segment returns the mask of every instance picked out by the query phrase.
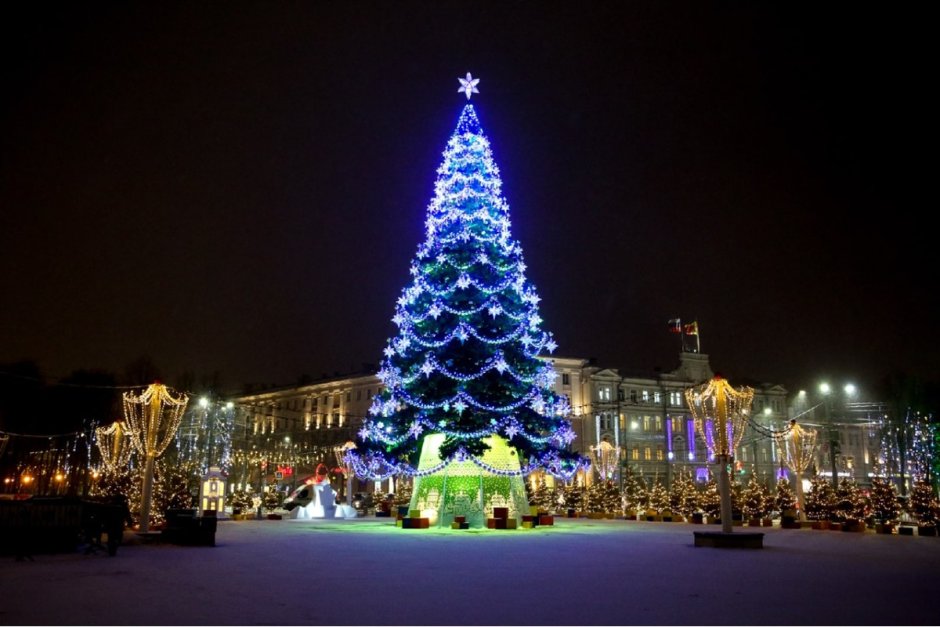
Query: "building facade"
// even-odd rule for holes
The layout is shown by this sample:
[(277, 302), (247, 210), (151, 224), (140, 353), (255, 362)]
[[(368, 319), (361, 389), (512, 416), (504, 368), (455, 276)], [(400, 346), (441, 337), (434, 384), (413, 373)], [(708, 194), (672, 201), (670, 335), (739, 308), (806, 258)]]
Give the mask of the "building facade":
[[(591, 360), (561, 357), (552, 359), (557, 375), (554, 385), (557, 392), (568, 396), (572, 409), (571, 422), (577, 436), (571, 447), (590, 459), (604, 441), (614, 447), (621, 463), (648, 480), (658, 479), (668, 487), (678, 472), (689, 472), (697, 481), (706, 481), (711, 463), (704, 440), (697, 434), (684, 397), (684, 391), (713, 377), (707, 354), (681, 352), (676, 370), (651, 376), (624, 376), (616, 369), (597, 367)], [(368, 413), (374, 395), (383, 388), (376, 375), (365, 372), (331, 378), (304, 385), (265, 390), (231, 399), (235, 406), (232, 485), (255, 486), (279, 473), (285, 487), (291, 487), (316, 472), (321, 464), (332, 471), (340, 464), (336, 450), (355, 437)], [(788, 420), (785, 388), (765, 383), (755, 387), (754, 420), (764, 426), (764, 432), (752, 428), (739, 449), (736, 469), (743, 475), (754, 473), (769, 483), (777, 477), (782, 463), (775, 441), (765, 433), (783, 427)], [(375, 489), (394, 491), (394, 484), (372, 486), (358, 481), (353, 490)], [(585, 484), (595, 480), (590, 472), (577, 479)]]

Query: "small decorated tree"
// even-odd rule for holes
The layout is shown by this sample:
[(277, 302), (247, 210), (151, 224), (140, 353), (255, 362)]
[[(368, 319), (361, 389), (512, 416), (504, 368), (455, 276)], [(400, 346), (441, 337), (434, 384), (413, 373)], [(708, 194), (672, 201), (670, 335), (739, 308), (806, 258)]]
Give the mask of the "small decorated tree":
[(872, 481), (871, 500), (872, 516), (882, 523), (894, 523), (898, 518), (900, 514), (900, 506), (895, 485), (890, 481), (881, 477), (874, 477)]
[(866, 519), (867, 513), (867, 501), (861, 492), (854, 480), (848, 478), (844, 478), (839, 481), (839, 486), (835, 493), (834, 505), (831, 514), (831, 520), (838, 522), (857, 521)]
[(563, 488), (563, 504), (566, 509), (576, 512), (586, 511), (586, 496), (584, 488), (579, 484), (577, 478)]
[(817, 474), (811, 480), (811, 484), (809, 492), (806, 496), (806, 514), (809, 519), (818, 521), (829, 520), (835, 501), (835, 494), (829, 479)]
[(774, 498), (774, 509), (782, 514), (789, 510), (797, 510), (798, 506), (797, 499), (788, 479), (782, 476), (777, 482)]
[(701, 510), (711, 519), (717, 518), (720, 514), (721, 501), (719, 492), (717, 482), (713, 474), (709, 473), (709, 478), (703, 487), (700, 495), (699, 504)]
[(272, 485), (262, 494), (262, 505), (263, 509), (270, 512), (276, 509), (281, 505), (282, 499), (282, 493), (276, 489), (276, 486)]
[(908, 509), (909, 514), (917, 521), (920, 527), (935, 527), (937, 523), (937, 514), (940, 507), (936, 495), (932, 486), (929, 482), (922, 478), (915, 481), (913, 485), (909, 496)]
[(689, 471), (684, 472), (680, 472), (674, 481), (670, 493), (670, 505), (673, 511), (689, 520), (699, 507), (699, 493)]
[(645, 481), (633, 471), (632, 467), (628, 466), (624, 469), (622, 495), (623, 510), (629, 515), (645, 508), (644, 497), (646, 490)]
[(748, 483), (744, 489), (742, 495), (742, 508), (745, 518), (750, 519), (761, 519), (765, 518), (769, 515), (772, 500), (768, 489), (766, 485), (758, 479), (756, 475), (752, 473)]
[(412, 498), (412, 488), (413, 484), (411, 480), (402, 476), (399, 476), (396, 481), (396, 491), (394, 494), (393, 505), (396, 509), (403, 506), (409, 506)]
[(619, 514), (621, 511), (621, 501), (618, 488), (612, 481), (597, 479), (590, 487), (588, 491), (587, 502), (588, 511), (596, 513), (613, 514)]
[(229, 495), (228, 502), (232, 509), (233, 515), (245, 514), (250, 513), (253, 508), (253, 494), (247, 490), (235, 490)]
[(657, 477), (648, 491), (647, 500), (649, 509), (661, 513), (670, 509), (670, 498), (668, 492)]

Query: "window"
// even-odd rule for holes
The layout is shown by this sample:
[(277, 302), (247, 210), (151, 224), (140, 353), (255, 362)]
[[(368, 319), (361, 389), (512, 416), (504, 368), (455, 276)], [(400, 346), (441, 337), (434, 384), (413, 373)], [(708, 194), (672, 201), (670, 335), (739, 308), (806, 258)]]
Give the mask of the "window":
[(651, 417), (647, 415), (643, 416), (643, 430), (647, 432), (649, 432), (651, 428)]
[(643, 402), (645, 403), (649, 402), (649, 391), (647, 390), (642, 390), (641, 397)]
[(357, 390), (356, 400), (359, 401), (361, 400), (362, 396), (362, 390), (360, 389)]
[(639, 449), (635, 447), (635, 448), (632, 449), (631, 454), (631, 459), (636, 461), (639, 460)]
[(600, 414), (599, 419), (600, 429), (604, 430), (608, 430), (612, 429), (612, 420), (610, 414)]
[(672, 418), (672, 431), (675, 433), (679, 433), (683, 432), (683, 428), (684, 422), (681, 418)]
[(598, 388), (598, 397), (600, 401), (611, 401), (611, 391), (609, 386), (603, 386)]
[(663, 461), (664, 459), (664, 450), (662, 446), (660, 445), (661, 446), (657, 446), (656, 455), (657, 462), (658, 461)]
[(618, 401), (623, 401), (625, 400), (624, 395), (624, 390), (620, 388), (619, 387), (617, 393)]
[(670, 401), (671, 406), (682, 406), (681, 392), (673, 391), (669, 393)]
[(662, 417), (658, 415), (654, 417), (655, 423), (655, 431), (658, 432), (662, 432), (663, 430), (663, 424)]
[(647, 446), (644, 450), (644, 459), (649, 462), (652, 458), (651, 452), (651, 448)]
[(562, 384), (565, 385), (570, 385), (570, 374), (566, 373), (562, 373)]
[(654, 391), (654, 403), (659, 404), (662, 402), (662, 398), (661, 393), (660, 391)]
[(635, 390), (631, 390), (630, 393), (630, 399), (631, 403), (636, 404), (637, 402), (637, 391)]

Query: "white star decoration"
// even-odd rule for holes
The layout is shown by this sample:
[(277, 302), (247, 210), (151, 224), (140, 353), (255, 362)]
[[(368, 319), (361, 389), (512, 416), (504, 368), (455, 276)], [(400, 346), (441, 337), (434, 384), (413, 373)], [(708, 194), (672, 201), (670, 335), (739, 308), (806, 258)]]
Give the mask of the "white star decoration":
[(458, 93), (464, 93), (469, 101), (473, 93), (480, 93), (476, 86), (480, 82), (480, 78), (473, 79), (471, 73), (467, 72), (465, 80), (464, 78), (457, 78), (461, 85), (462, 86), (458, 89)]

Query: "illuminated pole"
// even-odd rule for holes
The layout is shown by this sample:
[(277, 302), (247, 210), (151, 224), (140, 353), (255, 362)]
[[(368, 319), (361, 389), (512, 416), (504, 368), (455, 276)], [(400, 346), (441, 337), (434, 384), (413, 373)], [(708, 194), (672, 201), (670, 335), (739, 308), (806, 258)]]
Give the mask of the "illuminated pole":
[(150, 516), (153, 488), (155, 459), (163, 453), (173, 439), (178, 428), (188, 402), (188, 397), (184, 394), (174, 397), (169, 393), (167, 387), (158, 383), (153, 383), (139, 397), (127, 392), (123, 396), (125, 417), (132, 443), (138, 454), (144, 457), (144, 463), (141, 490), (140, 531), (145, 533), (149, 531)]
[(778, 438), (784, 453), (784, 462), (794, 473), (796, 481), (795, 487), (801, 520), (806, 520), (805, 511), (805, 501), (802, 482), (802, 475), (812, 462), (815, 456), (817, 437), (817, 431), (812, 429), (803, 429), (794, 418), (790, 423), (790, 431)]
[[(719, 464), (719, 485), (722, 527), (724, 533), (732, 533), (732, 507), (730, 481), (730, 471), (734, 452), (743, 437), (754, 394), (753, 388), (743, 387), (739, 390), (734, 390), (725, 379), (716, 375), (712, 380), (702, 385), (685, 390), (686, 400), (694, 419), (696, 429)], [(715, 434), (713, 438), (708, 437), (706, 425), (708, 421), (713, 421)]]

